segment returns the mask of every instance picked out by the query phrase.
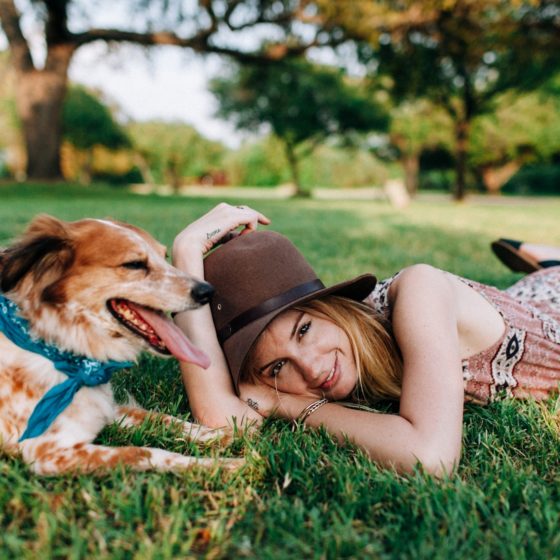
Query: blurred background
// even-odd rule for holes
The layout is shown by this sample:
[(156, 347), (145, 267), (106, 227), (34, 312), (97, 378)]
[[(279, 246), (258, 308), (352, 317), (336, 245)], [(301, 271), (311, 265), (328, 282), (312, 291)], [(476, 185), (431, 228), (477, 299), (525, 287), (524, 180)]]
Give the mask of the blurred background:
[(102, 183), (139, 192), (181, 193), (206, 192), (226, 193), (233, 187), (267, 187), (271, 196), (329, 196), (329, 192), (380, 194), (398, 201), (422, 193), (441, 192), (459, 200), (470, 194), (559, 195), (560, 185), (560, 3), (555, 1), (449, 0), (402, 1), (270, 0), (0, 0), (0, 179), (4, 182), (66, 181), (85, 185)]

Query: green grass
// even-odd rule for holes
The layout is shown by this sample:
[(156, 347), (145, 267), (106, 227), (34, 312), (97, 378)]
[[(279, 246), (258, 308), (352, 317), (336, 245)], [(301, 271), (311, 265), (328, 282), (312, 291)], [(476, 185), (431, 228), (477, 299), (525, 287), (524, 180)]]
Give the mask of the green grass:
[[(438, 482), (420, 472), (406, 477), (380, 470), (352, 445), (338, 446), (325, 432), (296, 429), (280, 421), (268, 421), (259, 434), (250, 438), (237, 438), (231, 446), (220, 449), (181, 441), (171, 429), (158, 425), (129, 430), (109, 427), (98, 438), (100, 443), (148, 445), (204, 456), (246, 456), (249, 464), (238, 474), (197, 471), (181, 474), (136, 473), (122, 468), (106, 475), (36, 478), (19, 459), (0, 456), (0, 558), (121, 558), (126, 559), (213, 558), (295, 559), (306, 558), (560, 558), (560, 425), (554, 416), (555, 398), (542, 405), (510, 401), (484, 407), (466, 406), (463, 461), (455, 475)], [(401, 213), (380, 202), (261, 201), (255, 204), (274, 221), (272, 227), (288, 235), (304, 251), (327, 285), (369, 270), (385, 278), (409, 263), (426, 262), (479, 281), (505, 287), (519, 278), (497, 262), (488, 249), (489, 242), (500, 235), (560, 244), (560, 198), (524, 204), (485, 205), (417, 202)], [(47, 186), (0, 186), (0, 245), (5, 244), (39, 211), (67, 219), (110, 216), (143, 226), (168, 245), (180, 227), (214, 206), (215, 200), (141, 197), (103, 188), (77, 189), (63, 185)], [(144, 357), (138, 367), (118, 374), (113, 381), (119, 395), (129, 392), (144, 406), (178, 415), (190, 416), (176, 363)]]

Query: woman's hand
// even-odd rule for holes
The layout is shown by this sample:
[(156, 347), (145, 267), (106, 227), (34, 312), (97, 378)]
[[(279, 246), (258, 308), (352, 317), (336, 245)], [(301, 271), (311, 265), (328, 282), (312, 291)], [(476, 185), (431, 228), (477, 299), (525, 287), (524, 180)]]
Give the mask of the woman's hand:
[[(256, 230), (259, 223), (266, 225), (271, 222), (266, 216), (247, 206), (232, 206), (226, 203), (221, 203), (206, 214), (183, 229), (176, 237), (173, 244), (173, 263), (180, 268), (182, 264), (197, 256), (201, 257), (217, 244), (228, 239), (233, 235), (242, 234)], [(241, 227), (241, 232), (235, 231)]]

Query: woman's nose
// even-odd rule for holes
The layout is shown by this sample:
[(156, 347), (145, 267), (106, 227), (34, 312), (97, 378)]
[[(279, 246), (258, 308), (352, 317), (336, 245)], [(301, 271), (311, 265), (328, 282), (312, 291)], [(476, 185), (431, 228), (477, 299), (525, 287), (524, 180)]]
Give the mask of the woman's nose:
[(312, 355), (301, 357), (301, 361), (300, 365), (303, 377), (308, 383), (316, 381), (320, 376), (321, 370), (319, 366), (319, 362), (316, 357)]

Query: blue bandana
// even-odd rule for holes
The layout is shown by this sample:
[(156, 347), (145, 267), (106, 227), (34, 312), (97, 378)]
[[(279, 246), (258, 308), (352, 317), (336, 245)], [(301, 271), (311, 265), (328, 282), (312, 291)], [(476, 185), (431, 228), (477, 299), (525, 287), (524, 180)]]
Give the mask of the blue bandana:
[(32, 338), (29, 332), (29, 322), (19, 316), (19, 308), (15, 303), (0, 294), (0, 330), (8, 339), (21, 348), (40, 355), (52, 361), (56, 369), (68, 376), (67, 380), (51, 388), (41, 399), (36, 406), (28, 421), (27, 427), (19, 441), (39, 436), (45, 432), (64, 409), (71, 403), (76, 392), (84, 386), (97, 386), (108, 382), (115, 371), (119, 369), (132, 366), (133, 362), (102, 362), (60, 350), (40, 339)]

